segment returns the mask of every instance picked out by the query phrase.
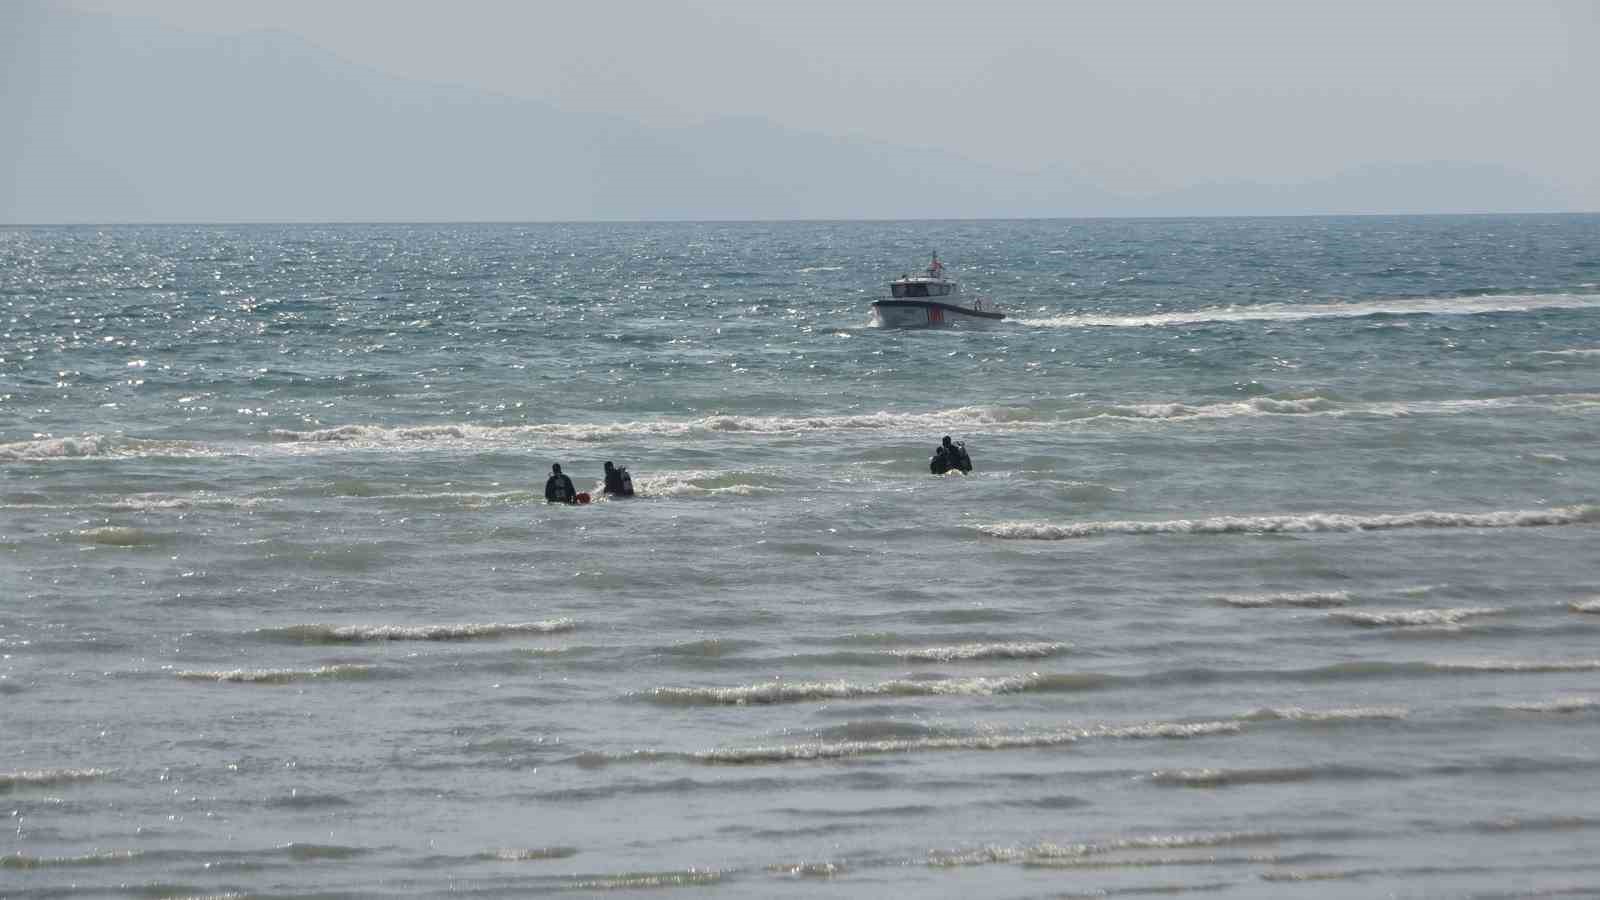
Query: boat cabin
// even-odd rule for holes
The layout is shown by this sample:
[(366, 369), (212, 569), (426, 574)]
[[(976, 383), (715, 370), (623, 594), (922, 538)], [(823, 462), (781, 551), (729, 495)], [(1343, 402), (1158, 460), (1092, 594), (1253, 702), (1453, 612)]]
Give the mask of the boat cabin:
[(891, 295), (896, 299), (935, 298), (948, 297), (956, 293), (958, 289), (956, 283), (943, 279), (943, 266), (935, 253), (926, 275), (914, 276), (904, 275), (890, 283)]

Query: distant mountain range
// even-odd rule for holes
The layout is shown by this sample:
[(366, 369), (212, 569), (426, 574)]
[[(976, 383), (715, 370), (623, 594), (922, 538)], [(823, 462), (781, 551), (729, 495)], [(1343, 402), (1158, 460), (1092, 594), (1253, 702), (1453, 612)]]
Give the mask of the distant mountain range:
[(759, 118), (723, 118), (685, 129), (653, 128), (611, 116), (559, 110), (538, 102), (397, 79), (348, 62), (293, 35), (269, 31), (224, 38), (180, 32), (141, 20), (65, 13), (27, 6), (0, 13), (0, 28), (14, 29), (0, 111), (0, 222), (569, 220), (1057, 217), (1567, 210), (1570, 204), (1553, 188), (1505, 167), (1451, 163), (1373, 165), (1299, 184), (1215, 183), (1153, 196), (1122, 196), (1077, 177), (1065, 166), (1030, 173), (995, 167), (947, 152), (795, 131)]

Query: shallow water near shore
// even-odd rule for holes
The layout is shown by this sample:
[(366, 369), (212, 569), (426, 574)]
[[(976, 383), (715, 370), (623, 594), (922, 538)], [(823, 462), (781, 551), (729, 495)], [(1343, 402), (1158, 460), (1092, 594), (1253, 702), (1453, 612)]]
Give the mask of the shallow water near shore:
[[(0, 228), (0, 892), (8, 896), (501, 896), (692, 892), (733, 896), (1099, 896), (1121, 894), (1518, 896), (1600, 890), (1592, 850), (1600, 824), (1600, 216), (1113, 221)], [(935, 248), (964, 288), (1009, 314), (987, 328), (902, 331), (868, 327), (867, 303)], [(542, 502), (551, 462), (594, 491), (606, 459), (628, 466), (641, 496), (568, 508)], [(929, 476), (926, 459), (945, 433), (968, 444), (973, 474)]]

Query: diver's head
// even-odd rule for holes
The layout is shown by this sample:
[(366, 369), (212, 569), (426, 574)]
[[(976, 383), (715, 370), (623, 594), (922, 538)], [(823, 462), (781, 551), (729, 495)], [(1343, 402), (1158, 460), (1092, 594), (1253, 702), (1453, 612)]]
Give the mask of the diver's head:
[(952, 440), (950, 436), (947, 435), (943, 437), (942, 444), (947, 447), (951, 446)]
[(606, 472), (610, 472), (614, 470), (614, 466), (612, 461), (606, 461), (604, 464), (604, 469)]
[(561, 474), (561, 467), (558, 463), (552, 465), (551, 469), (553, 474)]

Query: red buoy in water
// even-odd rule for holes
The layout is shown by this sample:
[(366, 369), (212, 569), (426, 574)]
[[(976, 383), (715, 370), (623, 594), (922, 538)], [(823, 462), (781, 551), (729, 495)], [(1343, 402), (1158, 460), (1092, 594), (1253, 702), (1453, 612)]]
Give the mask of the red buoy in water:
[(576, 501), (579, 505), (588, 504), (591, 502), (591, 495), (587, 492), (580, 492), (576, 494)]

